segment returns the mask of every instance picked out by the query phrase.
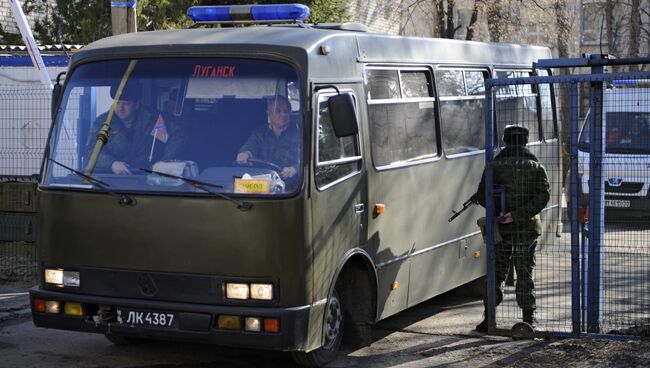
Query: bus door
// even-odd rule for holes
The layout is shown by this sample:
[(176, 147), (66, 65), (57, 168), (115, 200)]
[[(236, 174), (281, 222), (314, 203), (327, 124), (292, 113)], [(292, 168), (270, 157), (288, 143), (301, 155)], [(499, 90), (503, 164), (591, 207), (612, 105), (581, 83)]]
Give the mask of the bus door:
[[(339, 137), (335, 135), (327, 100), (338, 93), (334, 88), (316, 87), (313, 96), (313, 120), (315, 125), (312, 131), (313, 147), (313, 158), (312, 162), (313, 174), (311, 193), (312, 198), (313, 264), (314, 285), (313, 292), (314, 302), (327, 297), (335, 273), (346, 252), (352, 248), (359, 247), (364, 242), (368, 210), (365, 174), (363, 174), (363, 163), (361, 147), (360, 132), (351, 136)], [(346, 93), (351, 94), (356, 106), (357, 118), (360, 119), (358, 103), (362, 89), (361, 85), (347, 86), (338, 86), (341, 94)]]

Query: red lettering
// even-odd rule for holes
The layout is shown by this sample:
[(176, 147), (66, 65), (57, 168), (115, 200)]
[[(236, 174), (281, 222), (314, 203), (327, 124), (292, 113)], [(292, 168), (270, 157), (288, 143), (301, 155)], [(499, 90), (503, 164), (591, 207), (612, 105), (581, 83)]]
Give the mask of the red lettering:
[(198, 76), (200, 72), (201, 68), (201, 65), (195, 65), (194, 70), (192, 76), (194, 78)]
[(234, 78), (235, 74), (235, 66), (223, 66), (201, 65), (195, 65), (193, 70), (192, 77), (195, 78)]

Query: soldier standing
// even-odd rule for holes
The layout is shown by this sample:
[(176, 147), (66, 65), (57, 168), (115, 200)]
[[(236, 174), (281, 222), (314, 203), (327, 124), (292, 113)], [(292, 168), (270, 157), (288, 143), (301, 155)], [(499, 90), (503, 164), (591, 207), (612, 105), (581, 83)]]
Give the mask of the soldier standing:
[[(537, 239), (541, 234), (541, 219), (539, 214), (547, 203), (550, 197), (549, 184), (545, 168), (539, 163), (537, 158), (526, 147), (529, 133), (527, 128), (517, 125), (505, 126), (503, 140), (506, 146), (494, 159), (493, 172), (494, 186), (505, 190), (505, 213), (499, 213), (501, 221), (497, 224), (503, 241), (495, 245), (496, 267), (495, 281), (497, 286), (495, 299), (498, 306), (503, 298), (503, 283), (506, 279), (509, 262), (513, 261), (517, 275), (516, 286), (516, 300), (522, 311), (522, 320), (535, 328), (536, 321), (534, 317), (536, 305), (533, 276)], [(478, 203), (485, 207), (485, 176), (483, 176), (477, 192)], [(487, 294), (484, 299), (485, 311), (483, 321), (476, 326), (476, 331), (487, 333)]]

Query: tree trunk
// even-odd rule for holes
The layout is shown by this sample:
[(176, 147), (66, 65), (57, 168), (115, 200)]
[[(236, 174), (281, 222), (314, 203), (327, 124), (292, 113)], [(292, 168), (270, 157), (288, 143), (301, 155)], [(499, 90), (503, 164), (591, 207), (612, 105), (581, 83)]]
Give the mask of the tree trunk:
[(503, 25), (503, 17), (501, 13), (501, 0), (496, 0), (488, 5), (487, 12), (488, 29), (490, 34), (490, 40), (493, 42), (500, 42), (502, 37)]
[(446, 25), (446, 33), (445, 37), (449, 39), (453, 39), (454, 37), (455, 31), (456, 31), (454, 23), (454, 16), (455, 0), (447, 0)]
[(479, 7), (479, 0), (475, 0), (474, 3), (471, 18), (469, 23), (467, 27), (466, 38), (464, 39), (468, 40), (472, 40), (474, 35), (475, 26), (478, 19)]
[(614, 4), (612, 0), (607, 0), (605, 6), (605, 12), (607, 35), (608, 53), (612, 55), (616, 55), (616, 47), (614, 33)]
[(432, 0), (432, 7), (434, 11), (437, 18), (436, 26), (433, 31), (433, 37), (444, 38), (446, 33), (445, 28), (446, 24), (445, 21), (444, 0)]
[[(640, 41), (641, 36), (640, 31), (640, 25), (641, 21), (640, 14), (640, 0), (632, 0), (631, 3), (630, 22), (630, 26), (629, 53), (628, 53), (630, 57), (639, 57)], [(630, 71), (638, 71), (638, 65), (630, 65)]]
[[(560, 109), (559, 114), (561, 126), (562, 157), (563, 165), (562, 179), (566, 177), (566, 173), (569, 167), (569, 129), (570, 113), (568, 103), (568, 89), (566, 84), (559, 84), (556, 89), (557, 95), (557, 99)], [(568, 40), (571, 34), (571, 25), (567, 9), (567, 5), (565, 0), (555, 0), (554, 7), (557, 26), (557, 36), (558, 58), (569, 58), (569, 45)], [(567, 75), (571, 73), (568, 68), (559, 68), (560, 75)]]

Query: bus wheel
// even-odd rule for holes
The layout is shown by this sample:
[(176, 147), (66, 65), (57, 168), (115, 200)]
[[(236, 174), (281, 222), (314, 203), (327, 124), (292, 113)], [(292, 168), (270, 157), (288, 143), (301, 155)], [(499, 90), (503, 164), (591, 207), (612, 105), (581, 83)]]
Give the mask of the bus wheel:
[(106, 333), (105, 336), (107, 340), (116, 345), (124, 346), (127, 345), (138, 345), (143, 343), (147, 341), (147, 339), (140, 338), (134, 337), (130, 337), (124, 336), (120, 334), (110, 333)]
[(327, 307), (325, 313), (325, 320), (324, 327), (325, 340), (323, 346), (313, 351), (307, 353), (303, 352), (293, 352), (292, 356), (295, 362), (303, 366), (316, 367), (321, 367), (334, 360), (338, 352), (342, 340), (344, 325), (344, 311), (342, 303), (337, 291), (335, 290), (333, 294), (328, 301)]

